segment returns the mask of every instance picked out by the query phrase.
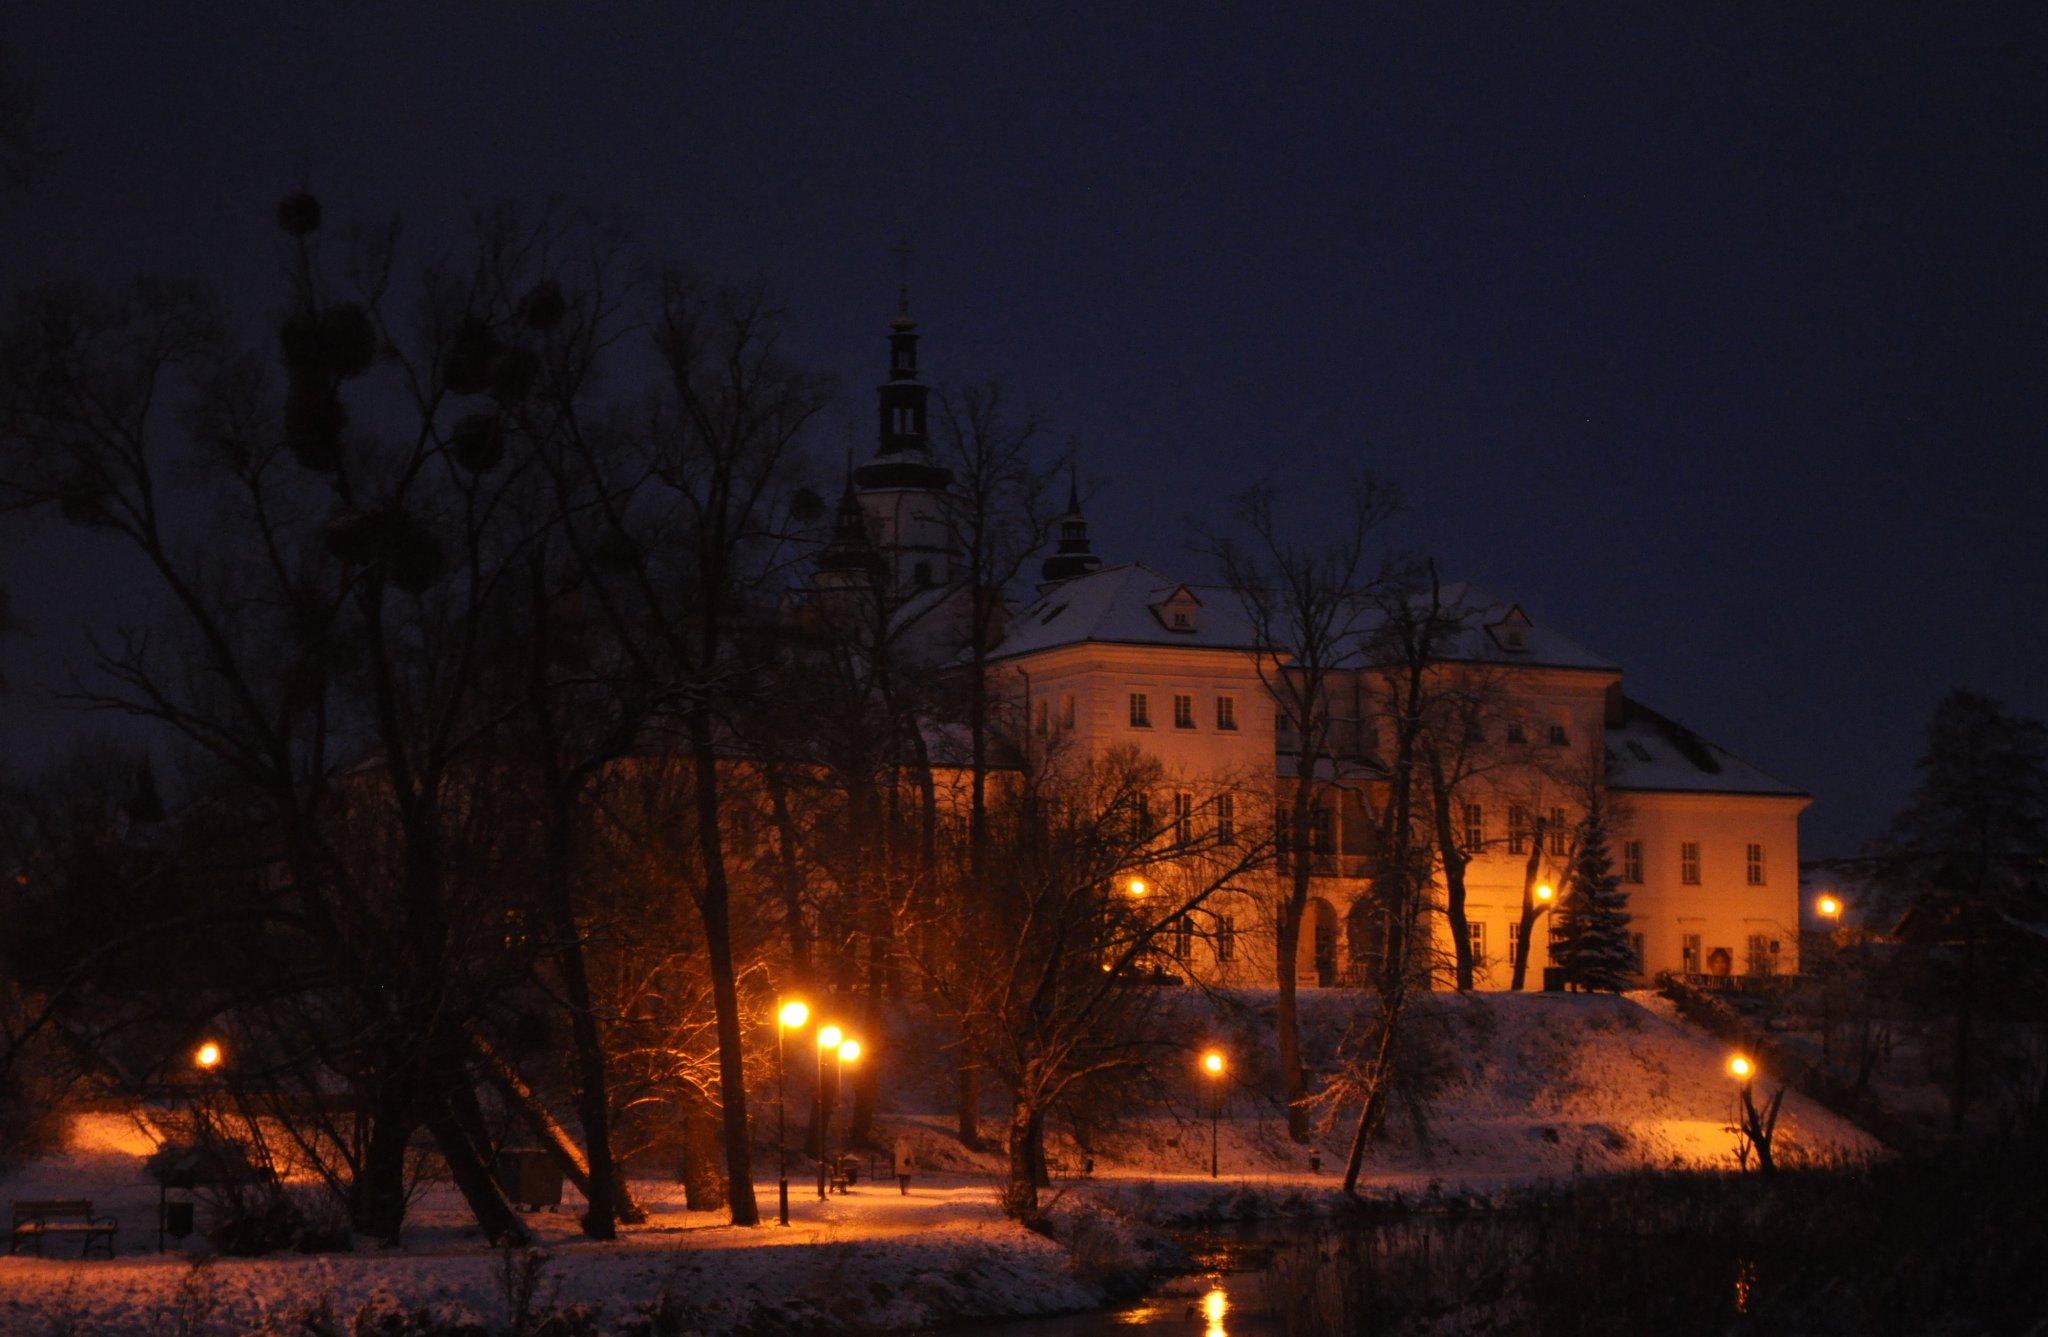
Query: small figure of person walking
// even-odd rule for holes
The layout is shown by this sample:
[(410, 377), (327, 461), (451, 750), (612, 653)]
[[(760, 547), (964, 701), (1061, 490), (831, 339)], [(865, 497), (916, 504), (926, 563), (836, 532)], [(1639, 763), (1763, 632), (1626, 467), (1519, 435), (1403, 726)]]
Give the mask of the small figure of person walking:
[(911, 1142), (907, 1135), (898, 1137), (894, 1145), (893, 1156), (893, 1165), (894, 1175), (898, 1178), (901, 1194), (907, 1196), (910, 1179), (914, 1169), (914, 1162)]

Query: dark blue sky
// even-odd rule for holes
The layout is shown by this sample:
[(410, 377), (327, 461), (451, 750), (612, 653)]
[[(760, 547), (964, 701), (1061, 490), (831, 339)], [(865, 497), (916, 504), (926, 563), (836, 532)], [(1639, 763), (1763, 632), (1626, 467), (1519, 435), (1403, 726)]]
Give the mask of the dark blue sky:
[[(2048, 10), (2038, 6), (1359, 6), (1256, 12), (1250, 7), (517, 4), (182, 6), (28, 1), (0, 16), (0, 37), (37, 92), (51, 160), (41, 181), (0, 201), (0, 281), (157, 271), (203, 278), (261, 314), (276, 300), (274, 198), (304, 182), (341, 218), (402, 214), (429, 230), (470, 199), (550, 192), (636, 214), (650, 247), (727, 278), (768, 277), (799, 315), (805, 356), (840, 375), (847, 392), (821, 444), (869, 432), (899, 237), (909, 237), (927, 373), (938, 381), (993, 377), (1079, 442), (1100, 551), (1183, 567), (1188, 521), (1220, 523), (1238, 486), (1270, 478), (1315, 522), (1318, 496), (1358, 464), (1398, 479), (1412, 500), (1401, 537), (1626, 665), (1631, 693), (1816, 795), (1804, 832), (1807, 853), (1847, 852), (1876, 830), (1908, 789), (1922, 722), (1946, 688), (1967, 684), (2048, 717), (2041, 593), (2048, 584)], [(0, 748), (20, 753), (53, 731), (32, 685), (102, 578), (13, 540), (4, 576), (44, 637), (10, 646)]]

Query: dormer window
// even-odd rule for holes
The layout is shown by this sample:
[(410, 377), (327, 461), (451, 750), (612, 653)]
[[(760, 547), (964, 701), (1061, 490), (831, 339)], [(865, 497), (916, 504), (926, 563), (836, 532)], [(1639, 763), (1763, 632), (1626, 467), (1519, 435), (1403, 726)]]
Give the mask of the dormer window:
[(1533, 624), (1518, 607), (1514, 607), (1499, 621), (1489, 626), (1488, 630), (1498, 647), (1510, 653), (1526, 653), (1529, 645), (1528, 634)]
[(1176, 587), (1165, 599), (1152, 605), (1154, 613), (1168, 630), (1183, 634), (1191, 634), (1198, 631), (1200, 602), (1186, 586)]

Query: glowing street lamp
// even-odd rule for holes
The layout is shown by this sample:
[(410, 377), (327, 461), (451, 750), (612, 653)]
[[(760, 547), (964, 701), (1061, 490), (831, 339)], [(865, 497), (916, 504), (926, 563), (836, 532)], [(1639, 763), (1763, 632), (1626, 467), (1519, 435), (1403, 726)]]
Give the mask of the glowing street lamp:
[[(851, 1039), (844, 1039), (836, 1048), (837, 1065), (834, 1085), (835, 1091), (843, 1088), (844, 1066), (856, 1061), (862, 1053), (860, 1043)], [(847, 1190), (842, 1183), (842, 1192)]]
[(1816, 903), (1816, 907), (1820, 915), (1830, 920), (1838, 920), (1843, 908), (1841, 901), (1832, 894), (1823, 894)]
[(1147, 895), (1150, 889), (1145, 880), (1139, 877), (1133, 877), (1128, 880), (1125, 889), (1128, 895), (1135, 899), (1143, 898)]
[(827, 1161), (828, 1137), (826, 1090), (823, 1078), (826, 1051), (835, 1051), (845, 1038), (841, 1029), (836, 1024), (820, 1027), (817, 1033), (817, 1073), (816, 1094), (818, 1149), (817, 1190), (820, 1201), (827, 1199)]
[(1556, 889), (1547, 883), (1537, 884), (1534, 890), (1534, 897), (1540, 904), (1548, 905), (1554, 898)]
[(778, 1117), (779, 1223), (784, 1226), (789, 1226), (788, 1170), (786, 1136), (786, 1090), (784, 1056), (784, 1037), (786, 1031), (803, 1027), (809, 1019), (808, 1005), (798, 1000), (790, 1000), (779, 1007), (777, 1015), (777, 1057)]
[(222, 1048), (217, 1042), (209, 1040), (198, 1046), (193, 1055), (193, 1063), (202, 1070), (210, 1072), (222, 1062), (224, 1055)]
[(1753, 1079), (1755, 1071), (1754, 1065), (1748, 1057), (1739, 1053), (1730, 1057), (1727, 1067), (1730, 1074), (1742, 1082), (1746, 1088)]
[(1219, 1173), (1218, 1154), (1218, 1129), (1221, 1095), (1220, 1079), (1225, 1067), (1225, 1058), (1221, 1051), (1211, 1049), (1202, 1058), (1201, 1065), (1208, 1075), (1211, 1087), (1212, 1121), (1212, 1148), (1211, 1169), (1212, 1179), (1217, 1178)]

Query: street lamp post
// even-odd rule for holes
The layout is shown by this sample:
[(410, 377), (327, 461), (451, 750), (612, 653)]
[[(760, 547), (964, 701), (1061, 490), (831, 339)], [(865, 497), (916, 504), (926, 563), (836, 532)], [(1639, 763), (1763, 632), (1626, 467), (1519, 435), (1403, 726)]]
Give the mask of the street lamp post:
[[(843, 1087), (844, 1066), (857, 1060), (861, 1053), (861, 1047), (857, 1041), (847, 1038), (839, 1044), (836, 1051), (837, 1065), (835, 1072), (835, 1091)], [(842, 1182), (841, 1192), (847, 1192), (847, 1186)]]
[(804, 1002), (793, 1000), (780, 1005), (777, 1014), (777, 1047), (778, 1127), (778, 1172), (779, 1223), (783, 1226), (789, 1226), (789, 1183), (786, 1138), (786, 1090), (784, 1056), (785, 1031), (800, 1028), (808, 1021), (808, 1008)]
[(1221, 1096), (1220, 1079), (1225, 1067), (1225, 1060), (1221, 1051), (1211, 1050), (1202, 1058), (1202, 1066), (1208, 1075), (1211, 1089), (1212, 1121), (1212, 1141), (1211, 1174), (1213, 1180), (1219, 1176), (1218, 1135)]
[(836, 1050), (844, 1038), (843, 1033), (838, 1026), (829, 1025), (820, 1028), (817, 1034), (817, 1080), (816, 1091), (818, 1151), (817, 1191), (820, 1201), (827, 1199), (827, 1176), (826, 1155), (828, 1147), (828, 1135), (826, 1089), (823, 1078), (825, 1053), (829, 1049)]

